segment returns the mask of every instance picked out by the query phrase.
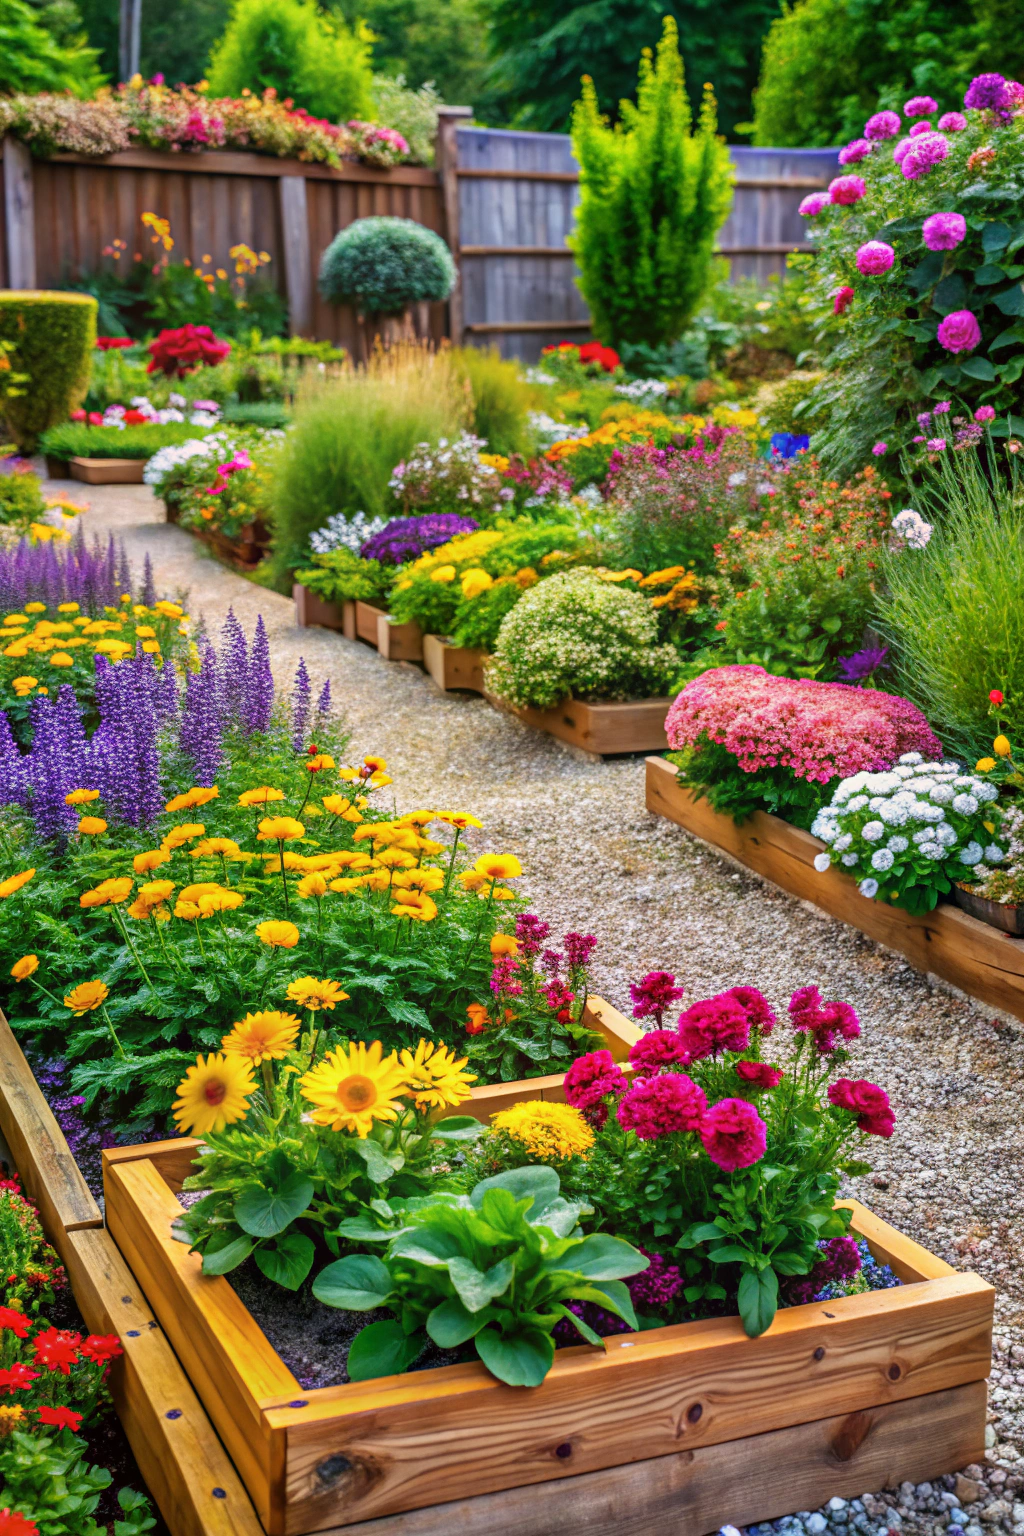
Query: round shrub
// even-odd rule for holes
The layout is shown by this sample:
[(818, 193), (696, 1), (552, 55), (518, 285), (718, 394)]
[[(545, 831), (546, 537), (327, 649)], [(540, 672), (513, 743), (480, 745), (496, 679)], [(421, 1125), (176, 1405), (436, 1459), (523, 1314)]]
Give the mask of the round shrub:
[(577, 569), (547, 578), (525, 593), (503, 621), (487, 676), (489, 690), (518, 707), (554, 708), (570, 695), (583, 700), (621, 700), (654, 696), (667, 692), (681, 661), (673, 645), (659, 645), (656, 614), (643, 595), (608, 583), (591, 570)]
[(337, 235), (322, 256), (319, 278), (320, 294), (330, 303), (355, 305), (362, 313), (392, 316), (400, 314), (412, 304), (423, 301), (438, 302), (448, 299), (456, 281), (456, 270), (449, 249), (440, 236), (414, 221), (396, 217), (371, 217), (357, 220)]
[(7, 399), (3, 408), (9, 430), (22, 452), (33, 453), (40, 433), (63, 420), (84, 400), (88, 385), (91, 355), (95, 344), (97, 299), (81, 293), (38, 291), (4, 291), (0, 293), (0, 339), (12, 345), (9, 360), (13, 371), (28, 375), (21, 394)]

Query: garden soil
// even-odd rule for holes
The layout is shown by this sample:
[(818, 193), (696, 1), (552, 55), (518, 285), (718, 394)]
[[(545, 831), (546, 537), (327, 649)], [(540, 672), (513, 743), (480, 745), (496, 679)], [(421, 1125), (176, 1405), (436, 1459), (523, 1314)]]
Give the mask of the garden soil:
[[(525, 868), (520, 887), (552, 930), (553, 944), (567, 928), (597, 934), (593, 989), (628, 1014), (629, 983), (653, 968), (675, 972), (691, 1002), (737, 984), (755, 985), (783, 1012), (791, 991), (809, 982), (855, 1006), (864, 1032), (848, 1071), (886, 1086), (899, 1121), (893, 1139), (871, 1144), (875, 1170), (851, 1191), (885, 1218), (958, 1268), (976, 1270), (997, 1287), (997, 1337), (989, 1452), (1016, 1481), (1024, 1469), (1024, 1139), (1019, 1132), (1024, 1086), (1024, 1027), (961, 995), (861, 935), (746, 872), (645, 808), (643, 759), (637, 756), (602, 762), (532, 730), (474, 695), (441, 695), (415, 664), (385, 662), (366, 646), (322, 629), (298, 630), (292, 603), (221, 566), (185, 531), (165, 523), (162, 506), (146, 487), (91, 487), (85, 531), (120, 535), (137, 572), (148, 552), (161, 596), (189, 589), (188, 611), (216, 638), (230, 607), (250, 635), (259, 613), (265, 618), (278, 685), (287, 689), (303, 656), (316, 687), (330, 677), (333, 699), (352, 730), (352, 751), (386, 757), (401, 808), (432, 806), (475, 813), (484, 824), (471, 847), (515, 853)], [(1024, 1503), (1020, 1520), (1006, 1525), (1024, 1536)], [(82, 489), (52, 481), (51, 489)]]

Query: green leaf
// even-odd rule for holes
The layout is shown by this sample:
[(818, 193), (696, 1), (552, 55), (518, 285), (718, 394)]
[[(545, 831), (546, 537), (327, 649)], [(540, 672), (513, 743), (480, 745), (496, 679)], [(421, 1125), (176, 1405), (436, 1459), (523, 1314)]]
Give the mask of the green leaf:
[(719, 1240), (727, 1235), (724, 1229), (716, 1223), (696, 1223), (687, 1230), (682, 1241), (686, 1247), (692, 1247), (698, 1243)]
[(356, 1335), (349, 1349), (346, 1366), (350, 1381), (362, 1381), (384, 1376), (404, 1373), (423, 1350), (425, 1340), (421, 1332), (407, 1335), (396, 1320), (383, 1320), (368, 1324)]
[(236, 1268), (248, 1258), (254, 1247), (253, 1239), (245, 1234), (215, 1249), (207, 1249), (203, 1256), (202, 1273), (209, 1275), (223, 1275)]
[(573, 1287), (572, 1299), (588, 1300), (605, 1309), (613, 1312), (627, 1322), (635, 1330), (638, 1325), (629, 1289), (622, 1281), (614, 1280), (601, 1282), (592, 1282), (584, 1287)]
[(738, 1310), (748, 1337), (758, 1337), (766, 1331), (774, 1319), (778, 1302), (778, 1280), (774, 1270), (769, 1267), (760, 1271), (746, 1270), (741, 1280), (738, 1291)]
[(784, 1251), (773, 1254), (772, 1265), (778, 1275), (799, 1275), (807, 1273), (809, 1266), (807, 1260), (796, 1251)]
[(299, 1232), (285, 1232), (273, 1243), (257, 1247), (254, 1257), (256, 1265), (268, 1279), (289, 1290), (295, 1291), (302, 1285), (312, 1266), (315, 1255), (315, 1246), (311, 1238)]
[(1010, 227), (1001, 221), (986, 224), (982, 233), (982, 247), (986, 254), (991, 254), (1002, 250), (1009, 244), (1012, 233)]
[(995, 380), (995, 370), (992, 363), (985, 357), (969, 357), (960, 363), (962, 373), (972, 378), (987, 382)]
[(994, 297), (994, 303), (1001, 313), (1011, 316), (1017, 316), (1024, 315), (1024, 289), (1018, 282)]
[(431, 1128), (429, 1134), (433, 1139), (455, 1141), (472, 1141), (478, 1139), (486, 1129), (482, 1122), (471, 1116), (452, 1116), (438, 1122)]
[(538, 1386), (543, 1382), (554, 1360), (554, 1345), (550, 1336), (537, 1329), (526, 1329), (502, 1335), (495, 1328), (487, 1327), (476, 1336), (475, 1345), (479, 1357), (495, 1377), (509, 1385), (529, 1387)]
[(990, 343), (988, 349), (989, 353), (1008, 346), (1015, 346), (1024, 345), (1024, 327), (1014, 324), (1003, 331)]
[(233, 1212), (235, 1219), (244, 1231), (255, 1237), (273, 1237), (282, 1232), (307, 1209), (314, 1194), (313, 1181), (301, 1173), (294, 1173), (274, 1190), (248, 1189), (236, 1200)]
[(490, 1307), (479, 1311), (471, 1311), (456, 1297), (450, 1297), (433, 1309), (427, 1318), (426, 1329), (429, 1336), (440, 1348), (449, 1349), (458, 1347), (477, 1335), (482, 1329), (494, 1320), (497, 1314)]
[(907, 284), (918, 293), (922, 293), (940, 280), (944, 263), (943, 252), (931, 252), (923, 258), (907, 277)]
[(391, 1018), (397, 1023), (409, 1026), (415, 1031), (429, 1036), (435, 1034), (428, 1015), (422, 1007), (404, 998), (385, 999), (384, 1006)]
[(937, 285), (932, 296), (932, 306), (940, 314), (944, 316), (967, 307), (967, 290), (963, 275), (954, 272), (941, 280)]
[(973, 275), (975, 283), (979, 286), (992, 286), (1004, 280), (1007, 275), (1000, 266), (989, 263), (976, 269)]
[(1017, 382), (1024, 370), (1024, 350), (1016, 354), (1006, 363), (999, 366), (997, 370), (999, 379), (1004, 384), (1011, 384)]
[(367, 1215), (363, 1214), (341, 1220), (336, 1230), (337, 1234), (362, 1242), (389, 1242), (396, 1234), (397, 1229), (393, 1226), (385, 1227), (374, 1221)]
[(533, 1201), (528, 1218), (531, 1223), (536, 1223), (546, 1208), (560, 1195), (560, 1182), (557, 1172), (550, 1167), (533, 1165), (506, 1171), (477, 1183), (469, 1196), (476, 1211), (482, 1210), (484, 1199), (489, 1189), (509, 1191), (517, 1202), (529, 1198)]
[(394, 1177), (396, 1170), (394, 1163), (387, 1158), (378, 1143), (370, 1137), (353, 1141), (351, 1150), (362, 1159), (366, 1166), (367, 1174), (371, 1181), (378, 1184), (385, 1183)]
[(649, 1267), (649, 1260), (637, 1249), (623, 1240), (615, 1238), (605, 1233), (598, 1233), (587, 1237), (580, 1243), (572, 1247), (566, 1255), (564, 1267), (593, 1280), (620, 1280), (639, 1273)]
[(821, 620), (821, 626), (828, 634), (836, 634), (841, 628), (843, 622), (841, 618), (833, 616)]
[(738, 1262), (749, 1263), (752, 1256), (751, 1251), (736, 1244), (729, 1244), (709, 1252), (708, 1257), (712, 1263)]
[(453, 1257), (463, 1256), (463, 1245), (455, 1234), (440, 1227), (421, 1225), (409, 1229), (396, 1238), (390, 1250), (391, 1256), (411, 1259), (432, 1268), (444, 1268)]
[(481, 1272), (469, 1259), (457, 1255), (448, 1261), (448, 1274), (461, 1301), (470, 1312), (476, 1313), (507, 1290), (513, 1278), (515, 1266), (512, 1257), (502, 1259), (485, 1272)]
[(353, 1311), (372, 1310), (385, 1305), (393, 1289), (391, 1275), (382, 1261), (374, 1256), (357, 1254), (348, 1256), (329, 1265), (316, 1277), (312, 1287), (313, 1295), (326, 1305)]
[(587, 1342), (602, 1349), (606, 1349), (605, 1340), (588, 1324), (583, 1319), (566, 1307), (560, 1306), (555, 1310), (578, 1331)]

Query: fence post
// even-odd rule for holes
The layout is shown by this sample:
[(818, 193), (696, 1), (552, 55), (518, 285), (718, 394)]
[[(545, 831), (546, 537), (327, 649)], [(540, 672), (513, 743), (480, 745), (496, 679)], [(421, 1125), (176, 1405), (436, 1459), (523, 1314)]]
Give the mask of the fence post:
[(9, 134), (3, 141), (3, 158), (8, 284), (10, 289), (36, 289), (36, 258), (32, 166), (31, 152), (26, 145)]
[(436, 165), (441, 178), (442, 198), (445, 217), (445, 233), (456, 269), (456, 284), (449, 301), (449, 329), (452, 345), (461, 346), (463, 339), (463, 299), (461, 285), (457, 132), (458, 122), (472, 119), (473, 109), (467, 106), (441, 106), (438, 110), (436, 149)]
[(306, 180), (304, 176), (282, 175), (278, 180), (286, 290), (289, 308), (289, 328), (291, 336), (311, 336), (313, 327), (313, 307), (311, 253), (309, 233)]

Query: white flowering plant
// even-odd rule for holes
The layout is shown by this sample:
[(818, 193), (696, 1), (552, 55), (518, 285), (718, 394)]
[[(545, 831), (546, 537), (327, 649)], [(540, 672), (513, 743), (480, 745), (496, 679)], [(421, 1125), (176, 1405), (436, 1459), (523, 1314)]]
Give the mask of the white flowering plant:
[(1002, 833), (1002, 814), (997, 805), (999, 789), (976, 773), (967, 773), (954, 761), (925, 761), (919, 752), (905, 753), (892, 769), (879, 772), (862, 771), (840, 782), (829, 804), (820, 810), (810, 830), (828, 846), (813, 862), (820, 874), (835, 865), (858, 879), (860, 893), (917, 913), (930, 912), (955, 880), (963, 880), (979, 866), (993, 867), (1005, 860), (1008, 844)]
[(358, 511), (349, 518), (339, 512), (330, 516), (324, 526), (310, 534), (310, 547), (314, 555), (322, 555), (344, 548), (357, 555), (368, 540), (382, 532), (389, 522), (383, 517), (368, 517), (364, 511)]
[(389, 487), (407, 517), (425, 513), (451, 512), (474, 517), (480, 524), (496, 518), (514, 498), (514, 489), (503, 484), (498, 469), (480, 458), (488, 446), (484, 440), (465, 431), (452, 441), (442, 438), (435, 447), (425, 442), (417, 444), (411, 456), (396, 466), (389, 481)]
[(286, 435), (283, 430), (249, 428), (211, 432), (208, 436), (158, 450), (147, 462), (143, 476), (164, 502), (170, 516), (184, 527), (219, 530), (228, 538), (237, 538), (241, 529), (258, 521), (270, 522), (270, 469), (275, 451)]

